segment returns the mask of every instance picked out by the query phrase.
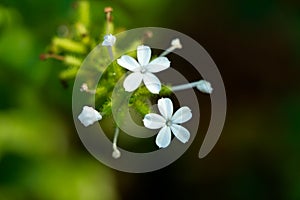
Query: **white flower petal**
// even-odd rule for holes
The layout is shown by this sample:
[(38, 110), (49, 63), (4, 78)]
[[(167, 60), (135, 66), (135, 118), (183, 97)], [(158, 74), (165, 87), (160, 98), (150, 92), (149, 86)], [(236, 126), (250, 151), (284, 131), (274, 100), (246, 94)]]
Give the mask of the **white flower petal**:
[(176, 124), (172, 124), (171, 127), (171, 129), (176, 138), (182, 142), (182, 143), (186, 143), (189, 139), (190, 138), (190, 134), (188, 130), (182, 126)]
[(93, 108), (88, 106), (84, 106), (82, 111), (78, 117), (78, 118), (82, 124), (86, 127), (93, 124), (95, 122), (102, 119), (102, 117), (100, 113)]
[(168, 98), (162, 98), (158, 100), (158, 108), (163, 117), (168, 120), (169, 118), (170, 120), (173, 113), (173, 105), (172, 101)]
[(137, 56), (138, 62), (139, 62), (141, 66), (145, 66), (148, 65), (151, 57), (151, 51), (150, 47), (142, 45), (137, 47)]
[(171, 140), (171, 131), (169, 127), (165, 126), (159, 131), (159, 132), (156, 138), (156, 143), (159, 148), (164, 148), (168, 146), (170, 144)]
[(150, 72), (154, 73), (162, 71), (170, 67), (170, 60), (169, 62), (168, 58), (164, 57), (160, 57), (156, 58), (147, 65), (147, 70)]
[(139, 72), (136, 72), (129, 74), (125, 79), (123, 83), (123, 85), (125, 89), (125, 91), (130, 92), (131, 92), (137, 89), (141, 83), (143, 78), (143, 75)]
[(159, 94), (159, 93), (161, 89), (161, 83), (160, 81), (154, 74), (150, 73), (146, 73), (145, 75), (144, 73), (144, 77), (143, 80), (145, 85), (150, 92), (154, 94)]
[(172, 122), (175, 123), (182, 123), (186, 122), (192, 118), (192, 116), (191, 109), (189, 107), (185, 106), (183, 107), (182, 107), (176, 111), (172, 117)]
[(112, 46), (110, 42), (106, 40), (105, 39), (102, 43), (102, 46)]
[(157, 129), (162, 128), (165, 124), (166, 120), (161, 116), (157, 114), (153, 113), (150, 113), (146, 115), (145, 116), (143, 120), (144, 126), (150, 129)]
[(136, 71), (141, 68), (140, 67), (139, 63), (133, 58), (127, 55), (123, 55), (121, 58), (117, 59), (117, 63), (122, 67), (127, 69), (128, 70), (132, 71)]

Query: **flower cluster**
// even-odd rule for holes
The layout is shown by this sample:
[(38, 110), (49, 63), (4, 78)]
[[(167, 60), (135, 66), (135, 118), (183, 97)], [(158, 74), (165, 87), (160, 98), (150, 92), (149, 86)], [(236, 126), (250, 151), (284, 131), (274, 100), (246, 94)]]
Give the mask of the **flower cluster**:
[[(171, 63), (165, 55), (177, 48), (183, 48), (178, 38), (171, 41), (171, 47), (169, 48), (158, 57), (152, 60), (151, 59), (151, 49), (149, 46), (141, 45), (137, 47), (137, 59), (127, 55), (123, 55), (117, 60), (117, 64), (130, 72), (125, 79), (123, 83), (124, 90), (128, 92), (133, 92), (141, 86), (142, 82), (151, 94), (159, 94), (161, 90), (161, 82), (154, 74), (170, 68)], [(171, 133), (173, 133), (176, 138), (183, 143), (189, 142), (190, 132), (180, 124), (189, 121), (192, 117), (192, 113), (190, 108), (186, 106), (181, 107), (173, 114), (173, 101), (169, 98), (162, 98), (158, 100), (158, 108), (161, 115), (154, 113), (149, 113), (144, 116), (143, 123), (146, 128), (151, 129), (160, 129), (155, 140), (156, 145), (160, 148), (165, 148), (169, 146), (171, 141)], [(175, 91), (187, 89), (195, 87), (200, 91), (204, 93), (211, 94), (213, 90), (209, 81), (201, 80), (196, 82), (172, 87), (171, 90)], [(78, 118), (84, 125), (88, 124), (92, 124), (96, 121), (100, 120), (102, 118), (92, 117), (98, 112), (93, 109), (89, 110), (90, 115), (86, 114), (86, 110), (84, 109)], [(105, 35), (102, 45), (112, 47), (116, 40), (115, 36), (111, 35)], [(113, 157), (117, 159), (120, 155), (120, 152), (117, 148), (116, 143), (116, 137), (114, 138), (113, 149)], [(117, 128), (116, 130), (117, 134), (119, 132)]]
[[(92, 26), (92, 20), (89, 19), (90, 13), (89, 1), (78, 1), (78, 16), (80, 16), (75, 24), (71, 28), (65, 27), (61, 30), (69, 30), (65, 33), (54, 37), (47, 53), (40, 56), (41, 60), (50, 59), (58, 60), (69, 66), (61, 72), (60, 77), (64, 83), (75, 77), (82, 62), (89, 52), (99, 44), (106, 48), (111, 62), (107, 69), (103, 73), (102, 77), (99, 82), (97, 88), (90, 89), (89, 79), (81, 85), (80, 91), (91, 96), (95, 96), (96, 102), (96, 109), (85, 104), (78, 116), (78, 120), (86, 127), (94, 125), (104, 117), (111, 115), (112, 111), (112, 103), (111, 98), (113, 89), (122, 76), (127, 75), (123, 83), (124, 91), (132, 93), (130, 105), (138, 112), (142, 115), (142, 121), (145, 127), (149, 129), (159, 129), (155, 142), (159, 148), (165, 148), (170, 145), (172, 132), (180, 142), (185, 143), (189, 141), (190, 136), (190, 132), (181, 125), (192, 118), (192, 110), (185, 105), (174, 112), (173, 101), (168, 96), (173, 92), (187, 89), (196, 88), (200, 91), (207, 94), (211, 94), (213, 89), (208, 81), (202, 80), (191, 83), (175, 86), (164, 86), (155, 74), (168, 69), (171, 67), (171, 61), (165, 56), (177, 49), (182, 49), (183, 47), (179, 38), (173, 39), (170, 43), (170, 47), (152, 60), (152, 52), (150, 47), (143, 44), (143, 39), (136, 47), (136, 58), (125, 54), (115, 59), (116, 45), (119, 41), (114, 34), (114, 26), (112, 18), (113, 9), (110, 6), (104, 9), (106, 19), (103, 32), (97, 35), (92, 35), (96, 30), (91, 29), (98, 26)], [(122, 155), (117, 146), (117, 140), (119, 133), (119, 127), (116, 125), (113, 142), (113, 150), (112, 157), (118, 158)], [(158, 107), (160, 114), (150, 112), (149, 98), (153, 97), (158, 99)], [(103, 36), (103, 41), (98, 41), (99, 35)], [(152, 32), (147, 32), (148, 37), (152, 36)], [(99, 70), (96, 65), (94, 70)]]

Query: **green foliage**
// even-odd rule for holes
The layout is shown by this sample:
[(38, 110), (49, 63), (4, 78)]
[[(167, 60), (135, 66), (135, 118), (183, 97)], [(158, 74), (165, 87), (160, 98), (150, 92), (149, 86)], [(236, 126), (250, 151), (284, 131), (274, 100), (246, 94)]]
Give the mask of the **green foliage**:
[[(22, 11), (13, 8), (0, 5), (0, 88), (1, 92), (0, 109), (0, 199), (10, 200), (41, 199), (52, 199), (57, 200), (78, 199), (112, 200), (117, 199), (114, 180), (110, 170), (84, 154), (79, 153), (78, 148), (72, 141), (76, 140), (76, 135), (71, 127), (70, 104), (70, 91), (63, 88), (57, 79), (60, 70), (57, 66), (64, 66), (57, 61), (51, 62), (41, 62), (38, 58), (39, 53), (45, 48), (46, 42), (42, 39), (46, 35), (40, 36), (41, 32), (54, 32), (50, 23), (57, 23), (53, 17), (52, 13), (58, 16), (65, 14), (53, 5), (54, 12), (46, 12), (46, 16), (35, 14), (41, 11), (48, 2), (42, 2), (42, 7), (38, 1), (23, 4), (23, 1), (17, 1), (15, 6), (22, 4), (28, 9)], [(57, 58), (65, 57), (60, 61), (68, 66), (60, 75), (65, 81), (74, 77), (82, 61), (80, 54), (72, 52), (67, 52), (61, 48)], [(32, 28), (25, 22), (33, 15), (36, 26)], [(52, 5), (61, 4), (61, 1), (51, 1)], [(14, 4), (13, 0), (5, 4)], [(84, 46), (87, 50), (89, 47)]]

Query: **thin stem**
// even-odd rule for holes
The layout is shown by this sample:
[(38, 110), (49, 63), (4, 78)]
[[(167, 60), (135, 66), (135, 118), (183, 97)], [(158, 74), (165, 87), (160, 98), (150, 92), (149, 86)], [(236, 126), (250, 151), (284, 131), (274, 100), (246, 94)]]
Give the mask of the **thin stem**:
[(176, 47), (174, 46), (172, 46), (170, 47), (163, 52), (159, 57), (162, 57), (167, 55), (176, 49)]
[(44, 59), (52, 58), (60, 61), (64, 61), (65, 59), (65, 57), (60, 55), (54, 54), (41, 54), (40, 57), (41, 60), (46, 60)]
[(96, 90), (87, 90), (88, 93), (92, 94), (96, 94)]
[(117, 141), (119, 133), (119, 129), (120, 128), (116, 127), (113, 140), (113, 150), (112, 157), (116, 159), (120, 157), (121, 155), (121, 154), (117, 147)]
[(110, 34), (112, 32), (111, 28), (112, 30), (112, 22), (111, 21), (107, 21), (106, 34)]
[(196, 82), (184, 84), (176, 86), (171, 87), (171, 89), (174, 93), (174, 91), (178, 91), (188, 89), (195, 87), (199, 84), (199, 81), (196, 81)]
[(113, 146), (114, 144), (116, 148), (116, 145), (119, 133), (119, 128), (117, 127), (116, 126), (113, 140)]
[(109, 54), (110, 57), (113, 62), (114, 59), (114, 54), (113, 56), (112, 46), (107, 46), (107, 47)]

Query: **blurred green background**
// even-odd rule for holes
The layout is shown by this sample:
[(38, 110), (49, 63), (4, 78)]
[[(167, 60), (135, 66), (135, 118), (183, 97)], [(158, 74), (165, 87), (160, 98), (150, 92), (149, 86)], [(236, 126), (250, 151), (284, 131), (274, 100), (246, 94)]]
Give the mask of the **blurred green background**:
[(72, 121), (71, 98), (72, 85), (61, 85), (58, 74), (64, 66), (60, 62), (51, 61), (41, 62), (38, 56), (45, 51), (53, 36), (57, 34), (59, 25), (71, 24), (74, 14), (74, 0), (64, 0), (41, 1), (33, 0), (1, 0), (0, 5), (0, 190), (0, 200), (39, 199), (63, 200), (68, 199), (108, 200), (121, 199), (278, 199), (296, 200), (300, 199), (300, 88), (299, 80), (300, 70), (300, 1), (286, 0), (225, 0), (221, 1), (201, 0), (189, 0), (185, 1), (173, 0), (105, 0), (93, 1), (100, 20), (104, 19), (103, 7), (110, 5), (114, 8), (114, 19), (117, 26), (128, 29), (145, 26), (159, 26), (174, 29), (190, 36), (200, 43), (209, 53), (216, 63), (223, 77), (228, 97), (228, 110), (226, 123), (219, 142), (211, 153), (201, 161), (197, 156), (209, 121), (209, 97), (202, 95), (200, 100), (202, 120), (198, 136), (189, 150), (173, 164), (159, 171), (143, 174), (129, 174), (113, 170), (103, 165), (92, 157), (85, 149), (79, 140)]

